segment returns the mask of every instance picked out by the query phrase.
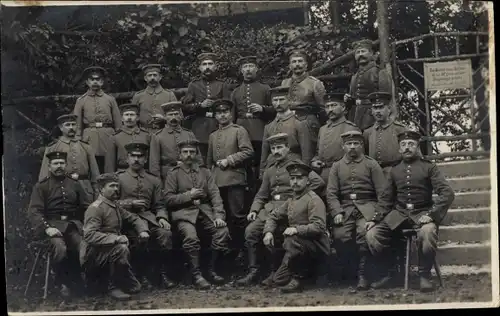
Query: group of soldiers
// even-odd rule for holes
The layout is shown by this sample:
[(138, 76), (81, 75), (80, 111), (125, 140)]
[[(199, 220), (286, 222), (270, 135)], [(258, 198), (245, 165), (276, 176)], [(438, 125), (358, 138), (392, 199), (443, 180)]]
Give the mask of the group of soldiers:
[[(161, 87), (161, 65), (151, 64), (142, 67), (147, 88), (136, 93), (130, 102), (119, 106), (114, 98), (102, 90), (105, 69), (90, 66), (84, 73), (89, 90), (77, 100), (73, 113), (58, 117), (59, 138), (46, 147), (38, 182), (34, 187), (28, 215), (36, 235), (50, 240), (57, 279), (62, 296), (70, 295), (71, 274), (69, 261), (77, 257), (86, 284), (106, 282), (106, 290), (115, 299), (124, 299), (150, 285), (151, 276), (166, 288), (175, 287), (173, 263), (184, 258), (172, 255), (177, 239), (189, 265), (193, 285), (202, 289), (227, 281), (218, 270), (221, 257), (245, 258), (248, 265), (245, 276), (234, 280), (236, 285), (246, 286), (260, 281), (263, 259), (270, 258), (270, 273), (261, 281), (264, 286), (279, 286), (285, 292), (302, 290), (308, 271), (324, 263), (334, 247), (346, 275), (354, 273), (357, 289), (382, 288), (393, 281), (393, 242), (404, 228), (418, 228), (420, 288), (424, 291), (433, 289), (430, 273), (437, 247), (437, 228), (454, 198), (453, 191), (435, 164), (423, 158), (420, 149), (420, 135), (390, 117), (393, 107), (390, 76), (375, 63), (371, 41), (363, 40), (355, 43), (355, 58), (360, 68), (353, 77), (348, 94), (326, 93), (323, 83), (308, 74), (308, 55), (301, 49), (288, 55), (292, 76), (273, 88), (258, 81), (259, 64), (255, 56), (243, 56), (238, 62), (244, 82), (233, 90), (217, 77), (217, 55), (203, 52), (198, 58), (201, 78), (191, 82), (184, 97), (178, 101), (173, 91)], [(379, 277), (369, 282), (365, 268), (371, 259), (380, 270)], [(208, 261), (201, 260), (203, 249), (208, 249)]]

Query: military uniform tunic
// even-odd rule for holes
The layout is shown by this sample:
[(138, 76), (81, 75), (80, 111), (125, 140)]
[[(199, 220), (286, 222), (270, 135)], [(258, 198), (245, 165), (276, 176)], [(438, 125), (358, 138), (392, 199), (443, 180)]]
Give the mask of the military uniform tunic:
[(128, 168), (128, 154), (125, 149), (125, 145), (134, 142), (144, 143), (150, 145), (151, 137), (147, 130), (137, 127), (130, 129), (123, 127), (113, 135), (112, 140), (112, 145), (106, 156), (105, 165), (105, 172), (110, 173)]
[(134, 94), (131, 103), (139, 105), (140, 112), (139, 115), (139, 120), (141, 127), (145, 128), (149, 130), (152, 128), (151, 123), (153, 115), (158, 114), (164, 115), (161, 105), (168, 102), (178, 101), (173, 91), (168, 89), (164, 89), (160, 84), (156, 87), (149, 87)]
[(402, 123), (395, 121), (381, 125), (376, 121), (374, 125), (363, 132), (365, 140), (365, 146), (368, 150), (368, 155), (376, 160), (380, 165), (384, 169), (398, 164), (402, 158), (399, 152), (399, 144), (397, 136), (400, 132), (401, 133), (407, 129)]
[(111, 138), (115, 130), (121, 128), (122, 122), (121, 115), (115, 98), (101, 91), (94, 93), (91, 89), (77, 99), (74, 109), (74, 114), (77, 115), (77, 123), (80, 129), (81, 134), (84, 139), (89, 139), (90, 146), (94, 151), (96, 156), (105, 156), (106, 152), (111, 149)]

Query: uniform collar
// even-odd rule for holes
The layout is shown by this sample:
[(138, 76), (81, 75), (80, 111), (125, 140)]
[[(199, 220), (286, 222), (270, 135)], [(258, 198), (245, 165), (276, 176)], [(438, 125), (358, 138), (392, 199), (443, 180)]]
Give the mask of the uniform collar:
[(348, 157), (347, 153), (346, 155), (344, 155), (343, 159), (346, 164), (349, 164), (353, 162), (359, 163), (360, 162), (364, 159), (364, 154), (362, 154), (356, 159), (352, 160)]
[(271, 164), (277, 167), (280, 166), (285, 165), (290, 162), (294, 160), (294, 158), (291, 153), (288, 153), (283, 160), (277, 161), (279, 160), (276, 160)]
[(95, 96), (96, 95), (101, 97), (105, 94), (104, 93), (102, 89), (96, 92), (95, 92), (91, 89), (90, 88), (87, 92), (87, 95), (91, 96)]
[(254, 79), (250, 81), (244, 81), (243, 79), (243, 84), (248, 85), (252, 84), (258, 81), (256, 80), (258, 79)]
[(277, 115), (276, 118), (277, 121), (282, 121), (287, 120), (294, 116), (294, 114), (292, 110), (289, 114), (286, 114), (282, 116)]
[(235, 124), (231, 123), (225, 126), (223, 126), (219, 125), (218, 129), (221, 130), (227, 129), (228, 128), (234, 125)]
[(365, 71), (372, 68), (372, 67), (376, 66), (376, 65), (375, 61), (371, 61), (366, 64), (367, 65), (361, 66), (360, 64), (359, 69), (359, 70), (364, 71)]
[(135, 178), (139, 177), (144, 178), (145, 174), (145, 173), (144, 169), (143, 169), (137, 173), (130, 168), (128, 168), (127, 171), (127, 173), (130, 173), (128, 174)]
[(151, 95), (155, 94), (159, 94), (160, 93), (164, 90), (162, 86), (159, 83), (159, 85), (153, 88), (154, 87), (147, 86), (145, 90), (146, 90), (147, 93)]
[(71, 139), (65, 136), (60, 136), (59, 138), (59, 142), (60, 141), (64, 143), (69, 144), (71, 142), (77, 142), (81, 140), (81, 138), (77, 136), (75, 138)]
[(112, 207), (115, 208), (117, 207), (116, 203), (108, 199), (102, 195), (101, 194), (98, 196), (98, 200), (100, 200)]
[(167, 124), (165, 126), (166, 131), (171, 134), (175, 131), (175, 132), (180, 133), (182, 130), (180, 125), (175, 128), (174, 128), (171, 126)]
[(393, 122), (394, 121), (388, 120), (387, 120), (385, 124), (380, 125), (380, 123), (376, 121), (374, 124), (374, 127), (376, 130), (381, 129), (385, 129), (390, 126)]
[(299, 83), (301, 82), (308, 77), (308, 72), (304, 72), (302, 75), (298, 76), (296, 76), (292, 75), (292, 82)]
[(128, 127), (123, 126), (120, 130), (130, 135), (135, 134), (133, 133), (138, 134), (140, 133), (140, 128), (137, 126), (132, 129), (126, 128)]
[(181, 168), (187, 173), (194, 172), (198, 172), (200, 167), (199, 168), (199, 164), (195, 163), (192, 164), (191, 168), (190, 168), (185, 164), (181, 163), (183, 164), (180, 164), (180, 168)]
[(310, 190), (310, 188), (306, 187), (306, 188), (303, 192), (298, 195), (297, 194), (296, 196), (294, 192), (293, 199), (293, 200), (297, 200), (301, 199), (304, 195), (308, 194)]
[(340, 118), (335, 121), (332, 122), (330, 119), (328, 122), (328, 127), (333, 127), (345, 122), (346, 122), (346, 120), (345, 116), (344, 116)]

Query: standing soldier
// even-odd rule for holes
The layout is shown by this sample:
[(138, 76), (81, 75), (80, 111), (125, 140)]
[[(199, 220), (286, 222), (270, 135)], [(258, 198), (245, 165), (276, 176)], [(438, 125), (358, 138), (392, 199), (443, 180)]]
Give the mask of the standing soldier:
[(96, 180), (99, 175), (99, 170), (94, 153), (89, 144), (81, 139), (77, 134), (77, 116), (72, 114), (66, 114), (57, 118), (58, 128), (62, 134), (57, 140), (52, 142), (46, 147), (39, 175), (39, 181), (46, 178), (49, 174), (47, 154), (54, 151), (64, 152), (67, 154), (66, 171), (72, 179), (79, 181), (84, 191), (87, 195), (87, 199), (92, 200), (97, 196), (97, 185)]
[(247, 183), (247, 177), (245, 167), (247, 163), (252, 157), (254, 152), (251, 143), (247, 130), (241, 126), (232, 123), (233, 119), (231, 113), (233, 106), (231, 100), (216, 100), (213, 104), (213, 111), (220, 127), (210, 135), (207, 157), (207, 166), (211, 171), (221, 195), (227, 215), (228, 228), (232, 239), (233, 244), (231, 248), (238, 251), (242, 250), (243, 246), (247, 212), (245, 208), (245, 187)]
[[(142, 286), (149, 287), (147, 275), (151, 266), (155, 266), (159, 268), (159, 276), (164, 287), (167, 288), (174, 286), (173, 282), (169, 279), (166, 273), (169, 261), (169, 252), (172, 248), (171, 231), (162, 190), (162, 184), (160, 179), (147, 171), (144, 168), (146, 162), (149, 145), (138, 142), (126, 144), (125, 148), (128, 154), (128, 169), (117, 172), (121, 190), (121, 195), (119, 205), (136, 214), (142, 219), (147, 222), (153, 240), (146, 244), (142, 244), (132, 243), (135, 247), (137, 251), (132, 254), (132, 258), (136, 257), (134, 266), (142, 276)], [(130, 237), (135, 238), (133, 233)]]
[(112, 145), (106, 156), (105, 167), (105, 173), (111, 173), (120, 170), (124, 170), (128, 168), (128, 156), (125, 147), (128, 143), (135, 142), (150, 144), (151, 137), (148, 132), (148, 131), (138, 126), (138, 120), (139, 108), (137, 104), (128, 103), (120, 106), (122, 117), (123, 126), (112, 136)]
[(292, 153), (296, 154), (298, 159), (302, 160), (304, 163), (309, 164), (314, 154), (314, 148), (311, 140), (307, 125), (299, 121), (289, 107), (288, 94), (288, 87), (276, 87), (271, 90), (273, 107), (276, 109), (276, 118), (264, 127), (264, 136), (262, 146), (260, 169), (261, 174), (263, 173), (267, 165), (271, 163), (274, 159), (270, 154), (270, 146), (267, 139), (273, 135), (280, 133), (284, 133), (288, 135), (289, 139), (288, 145)]
[(118, 130), (121, 126), (121, 115), (115, 98), (108, 94), (104, 93), (102, 89), (104, 82), (105, 69), (101, 67), (90, 67), (85, 69), (83, 75), (86, 79), (86, 83), (89, 89), (86, 93), (77, 99), (74, 109), (74, 113), (77, 117), (78, 133), (84, 139), (89, 139), (89, 143), (95, 154), (100, 171), (103, 173), (106, 153), (111, 149), (112, 142), (111, 139), (115, 130)]
[(355, 124), (345, 118), (345, 105), (343, 99), (343, 95), (335, 94), (328, 94), (326, 97), (325, 108), (328, 119), (327, 123), (320, 128), (318, 140), (317, 154), (312, 160), (311, 165), (315, 171), (321, 170), (321, 175), (326, 184), (328, 182), (329, 172), (331, 167), (334, 162), (339, 160), (344, 156), (343, 143), (340, 135), (349, 131), (359, 131), (359, 128), (355, 126)]
[(326, 227), (326, 208), (324, 203), (321, 199), (309, 186), (309, 175), (312, 171), (310, 167), (300, 162), (289, 164), (286, 168), (290, 178), (290, 186), (293, 191), (292, 197), (288, 198), (283, 205), (271, 212), (265, 224), (263, 243), (268, 247), (274, 247), (274, 235), (279, 222), (285, 221), (288, 227), (283, 231), (284, 239), (283, 246), (285, 253), (280, 266), (274, 276), (274, 284), (283, 285), (282, 292), (291, 292), (300, 291), (302, 287), (301, 281), (305, 267), (316, 266), (330, 254), (330, 245)]
[[(363, 136), (360, 131), (350, 131), (341, 135), (345, 154), (343, 158), (332, 165), (329, 176), (327, 188), (327, 203), (334, 224), (333, 237), (338, 256), (344, 268), (357, 270), (358, 283), (357, 288), (365, 291), (368, 287), (368, 283), (365, 277), (365, 271), (366, 263), (369, 252), (366, 241), (366, 223), (374, 217), (376, 203), (384, 188), (385, 180), (382, 169), (374, 159), (364, 155)], [(354, 271), (347, 271), (343, 275), (349, 277)]]
[(326, 119), (325, 116), (324, 104), (325, 88), (323, 82), (316, 78), (308, 74), (308, 56), (305, 50), (299, 49), (291, 51), (289, 55), (289, 67), (292, 73), (292, 77), (283, 80), (281, 85), (289, 88), (289, 95), (290, 109), (294, 111), (298, 119), (305, 122), (307, 124), (312, 142), (314, 147), (316, 147), (319, 128)]
[(399, 151), (399, 144), (396, 136), (407, 129), (402, 123), (395, 121), (390, 118), (391, 112), (391, 94), (383, 92), (373, 92), (368, 97), (372, 105), (372, 114), (375, 119), (375, 124), (363, 132), (365, 140), (365, 148), (368, 155), (376, 160), (383, 169), (385, 175), (388, 175), (392, 166), (397, 165), (401, 159), (401, 155)]
[(224, 279), (215, 272), (216, 264), (220, 255), (228, 253), (229, 232), (225, 220), (225, 212), (219, 190), (210, 171), (198, 162), (198, 141), (188, 139), (179, 143), (181, 164), (175, 167), (168, 173), (165, 183), (166, 205), (171, 213), (171, 218), (176, 227), (182, 241), (182, 248), (189, 257), (192, 275), (195, 286), (205, 289), (211, 286), (202, 275), (200, 269), (200, 240), (197, 232), (205, 232), (211, 240), (211, 248), (212, 254), (207, 273), (210, 281), (216, 284), (223, 283)]
[(371, 103), (367, 96), (373, 92), (384, 92), (392, 94), (392, 79), (386, 69), (381, 69), (376, 63), (373, 52), (373, 45), (372, 41), (366, 39), (354, 43), (354, 56), (359, 68), (357, 72), (351, 78), (349, 94), (346, 94), (344, 99), (349, 110), (348, 119), (352, 121), (363, 131), (373, 125), (374, 119), (371, 110)]
[(179, 142), (190, 139), (195, 139), (195, 135), (190, 130), (186, 129), (181, 126), (182, 120), (181, 102), (177, 101), (162, 104), (162, 108), (165, 114), (166, 126), (152, 135), (149, 160), (149, 171), (162, 179), (162, 184), (165, 180), (168, 172), (174, 167), (179, 164)]
[[(388, 260), (388, 253), (392, 239), (396, 238), (403, 228), (417, 228), (418, 267), (420, 278), (420, 290), (424, 292), (433, 290), (430, 271), (434, 263), (438, 240), (438, 227), (445, 216), (455, 197), (454, 191), (442, 174), (436, 164), (421, 157), (419, 150), (420, 134), (413, 131), (406, 131), (398, 135), (402, 161), (391, 169), (388, 178), (388, 182), (377, 206), (377, 212), (372, 221), (367, 223), (367, 241), (371, 252), (378, 260), (378, 266), (385, 270), (386, 276), (371, 285), (375, 288), (381, 288), (387, 286), (391, 280), (388, 264), (394, 260)], [(433, 199), (433, 191), (438, 195)]]
[(246, 56), (239, 59), (240, 70), (243, 76), (243, 83), (232, 92), (231, 99), (234, 105), (234, 111), (236, 123), (242, 126), (248, 131), (255, 153), (252, 166), (248, 170), (248, 178), (253, 193), (258, 189), (259, 166), (261, 157), (262, 143), (265, 124), (273, 119), (276, 113), (271, 104), (270, 86), (262, 83), (257, 80), (259, 69), (256, 56)]
[(139, 105), (139, 118), (140, 126), (150, 132), (154, 132), (155, 127), (154, 123), (155, 115), (162, 114), (161, 105), (168, 102), (177, 101), (177, 99), (173, 91), (168, 89), (164, 89), (161, 85), (161, 81), (162, 77), (161, 72), (161, 64), (147, 64), (142, 67), (142, 69), (147, 86), (144, 90), (136, 92), (130, 102)]
[(187, 127), (191, 129), (200, 143), (201, 158), (205, 161), (208, 148), (208, 138), (210, 134), (217, 129), (217, 123), (211, 110), (214, 100), (221, 99), (229, 99), (231, 93), (228, 85), (216, 78), (217, 70), (217, 63), (218, 55), (211, 53), (203, 53), (197, 56), (200, 64), (199, 68), (202, 77), (189, 83), (187, 92), (182, 101), (184, 105), (183, 109), (186, 116), (189, 116)]
[[(79, 182), (69, 177), (66, 171), (67, 152), (51, 151), (47, 155), (49, 175), (35, 184), (28, 209), (28, 217), (36, 236), (48, 237), (53, 248), (52, 252), (57, 281), (60, 285), (61, 296), (66, 297), (71, 294), (68, 285), (75, 280), (71, 280), (68, 268), (80, 267), (78, 263), (83, 224), (84, 212), (91, 202)], [(64, 259), (73, 259), (77, 262), (73, 267)], [(68, 256), (69, 252), (73, 256)]]
[(80, 261), (85, 274), (85, 278), (92, 283), (100, 283), (103, 273), (108, 282), (109, 295), (114, 299), (123, 300), (129, 299), (130, 295), (124, 292), (137, 293), (141, 290), (141, 285), (133, 273), (129, 260), (130, 255), (128, 238), (121, 233), (124, 224), (128, 224), (134, 227), (140, 240), (148, 240), (149, 234), (147, 223), (134, 214), (121, 207), (116, 203), (120, 196), (120, 187), (117, 175), (108, 173), (98, 176), (99, 196), (86, 210), (83, 231), (83, 237), (80, 254)]
[[(248, 252), (249, 270), (248, 274), (237, 281), (237, 285), (249, 285), (257, 280), (259, 267), (257, 257), (257, 247), (261, 244), (265, 223), (269, 216), (270, 212), (283, 204), (288, 198), (292, 196), (292, 190), (290, 183), (289, 175), (286, 169), (289, 164), (300, 162), (296, 155), (292, 154), (289, 142), (289, 136), (283, 132), (272, 136), (266, 140), (270, 145), (272, 155), (276, 158), (269, 164), (264, 173), (262, 183), (251, 206), (250, 211), (246, 218), (250, 221), (245, 230), (245, 246)], [(310, 189), (317, 192), (322, 191), (326, 185), (319, 175), (314, 172), (309, 172)], [(274, 273), (276, 266), (279, 253), (273, 251), (271, 261), (271, 273), (262, 283), (268, 286), (272, 285)]]

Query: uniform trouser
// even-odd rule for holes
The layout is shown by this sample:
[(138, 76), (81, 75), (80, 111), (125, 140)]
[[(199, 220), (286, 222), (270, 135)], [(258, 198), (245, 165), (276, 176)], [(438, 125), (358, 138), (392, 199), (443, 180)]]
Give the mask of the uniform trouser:
[[(369, 249), (374, 256), (379, 259), (380, 263), (387, 267), (388, 260), (383, 256), (387, 256), (390, 249), (391, 243), (394, 239), (399, 237), (402, 229), (406, 227), (410, 228), (412, 225), (408, 221), (404, 223), (395, 230), (391, 230), (389, 226), (383, 221), (377, 224), (377, 225), (367, 232), (366, 237)], [(434, 223), (429, 223), (422, 225), (418, 231), (416, 243), (417, 243), (418, 259), (419, 272), (424, 273), (429, 273), (433, 265), (437, 247), (438, 236), (437, 225)]]
[(73, 281), (75, 276), (79, 277), (79, 273), (75, 273), (74, 269), (79, 269), (78, 261), (82, 236), (75, 225), (70, 222), (62, 237), (54, 237), (50, 238), (51, 249), (53, 256), (53, 264), (56, 275), (56, 282), (67, 285)]
[(261, 182), (259, 178), (259, 174), (260, 162), (262, 150), (262, 141), (252, 141), (252, 145), (254, 150), (254, 156), (252, 160), (252, 163), (247, 166), (247, 171), (249, 186), (253, 195), (258, 191)]
[[(248, 251), (253, 253), (256, 259), (256, 255), (258, 247), (262, 245), (263, 239), (263, 232), (265, 224), (265, 220), (261, 218), (257, 218), (257, 219), (248, 224), (245, 230), (245, 246)], [(264, 247), (270, 256), (271, 270), (274, 271), (279, 265), (284, 250), (276, 246), (281, 244), (283, 239), (283, 234), (284, 228), (279, 226), (278, 227), (277, 231), (273, 233), (274, 239), (274, 247)], [(249, 262), (249, 269), (259, 269), (259, 260), (255, 260), (254, 262)]]
[(360, 272), (364, 273), (364, 271), (357, 271), (358, 269), (359, 258), (365, 258), (368, 252), (368, 248), (366, 240), (366, 232), (365, 228), (366, 220), (360, 211), (356, 207), (347, 219), (345, 217), (343, 224), (338, 226), (334, 226), (333, 231), (333, 238), (334, 244), (341, 266), (348, 269), (348, 274), (352, 276)]
[(247, 213), (245, 205), (245, 193), (246, 195), (245, 187), (241, 185), (235, 186), (219, 187), (221, 197), (224, 203), (224, 207), (226, 211), (226, 219), (230, 235), (232, 240), (231, 244), (231, 248), (235, 250), (241, 250), (244, 245), (244, 232), (247, 221), (246, 219)]
[(207, 216), (200, 211), (195, 225), (186, 221), (177, 221), (177, 228), (182, 241), (182, 248), (186, 253), (197, 252), (201, 251), (201, 244), (198, 235), (199, 232), (209, 237), (211, 249), (225, 253), (228, 252), (229, 231), (227, 227), (215, 227), (214, 222)]
[(353, 123), (354, 123), (363, 131), (367, 129), (373, 125), (375, 120), (374, 119), (371, 108), (371, 104), (370, 103), (366, 104), (367, 103), (359, 105), (355, 105), (354, 112), (354, 119)]
[[(321, 125), (317, 116), (313, 114), (310, 114), (306, 115), (305, 119), (301, 121), (307, 125), (307, 129), (309, 132), (309, 138), (312, 143), (312, 148), (316, 149), (317, 147), (318, 136)], [(311, 157), (315, 156), (314, 155), (314, 151), (312, 154), (311, 152)], [(302, 116), (299, 113), (298, 117)]]
[(97, 194), (95, 194), (94, 189), (90, 181), (91, 180), (85, 179), (81, 180), (78, 180), (78, 181), (81, 185), (88, 199), (88, 201), (94, 201)]

